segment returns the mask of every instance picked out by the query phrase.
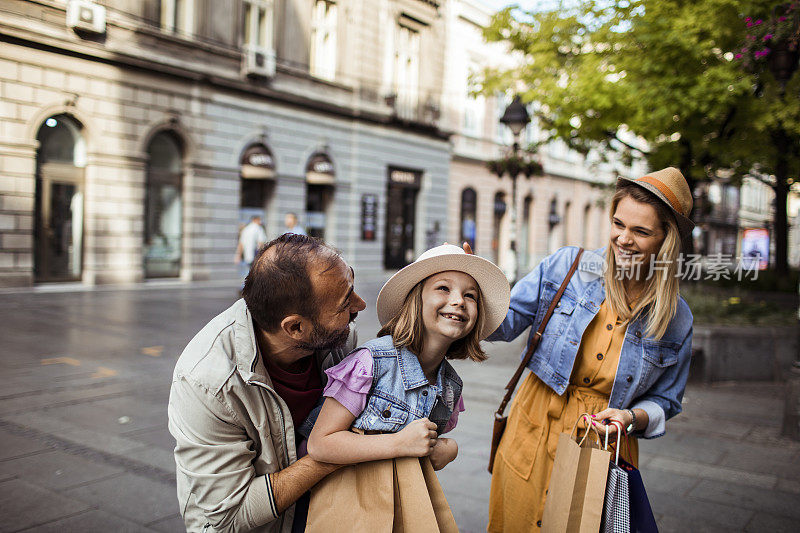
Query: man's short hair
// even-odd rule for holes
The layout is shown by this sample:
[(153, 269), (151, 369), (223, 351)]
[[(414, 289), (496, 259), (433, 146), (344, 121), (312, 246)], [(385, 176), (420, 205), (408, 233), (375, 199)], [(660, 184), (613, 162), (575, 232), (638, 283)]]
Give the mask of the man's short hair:
[(311, 266), (317, 261), (322, 261), (321, 273), (335, 266), (340, 259), (340, 253), (320, 240), (312, 237), (290, 233), (286, 233), (268, 243), (260, 249), (245, 280), (242, 294), (248, 308), (257, 326), (264, 331), (271, 333), (278, 330), (283, 319), (292, 314), (297, 314), (313, 320), (318, 316), (318, 303), (311, 278)]

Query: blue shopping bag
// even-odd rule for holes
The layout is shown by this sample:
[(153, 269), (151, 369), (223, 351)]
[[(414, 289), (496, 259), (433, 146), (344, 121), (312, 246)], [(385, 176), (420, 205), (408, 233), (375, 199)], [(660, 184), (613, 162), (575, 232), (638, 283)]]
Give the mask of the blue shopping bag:
[(618, 466), (628, 473), (628, 482), (630, 509), (629, 513), (630, 517), (630, 529), (631, 533), (659, 533), (653, 512), (649, 502), (640, 471), (620, 457)]

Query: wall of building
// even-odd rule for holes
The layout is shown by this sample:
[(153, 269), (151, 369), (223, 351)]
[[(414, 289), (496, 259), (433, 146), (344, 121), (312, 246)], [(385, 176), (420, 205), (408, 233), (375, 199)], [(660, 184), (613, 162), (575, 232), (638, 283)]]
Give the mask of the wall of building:
[[(486, 67), (513, 66), (515, 59), (495, 44), (483, 42), (482, 27), (489, 23), (490, 12), (483, 4), (470, 0), (448, 3), (448, 40), (444, 114), (444, 127), (454, 130), (448, 209), (450, 224), (450, 239), (456, 241), (461, 237), (462, 191), (470, 187), (477, 192), (476, 219), (476, 253), (496, 261), (510, 276), (513, 270), (513, 256), (510, 252), (512, 182), (509, 176), (499, 178), (488, 170), (486, 162), (506, 155), (513, 141), (510, 132), (498, 122), (511, 97), (470, 95), (470, 77)], [(589, 248), (604, 246), (607, 240), (607, 201), (617, 172), (632, 174), (645, 171), (641, 165), (626, 167), (616, 161), (602, 162), (593, 153), (587, 158), (568, 150), (561, 143), (552, 143), (538, 150), (535, 156), (544, 166), (544, 175), (517, 179), (517, 245), (520, 276), (532, 269), (548, 254), (565, 245), (577, 245)], [(532, 122), (520, 137), (520, 145), (524, 147), (538, 140), (540, 136), (536, 119), (532, 116)], [(498, 220), (495, 213), (495, 195), (503, 193), (507, 207), (504, 215)], [(558, 223), (551, 226), (551, 204), (554, 200)], [(527, 219), (525, 215), (526, 197), (530, 199)]]
[[(399, 13), (410, 13), (428, 21), (421, 54), (433, 72), (441, 71), (443, 61), (442, 28), (437, 2), (383, 0), (380, 11), (356, 0), (339, 1), (339, 50), (357, 49), (355, 57), (340, 52), (344, 59), (334, 81), (318, 80), (308, 73), (307, 36), (286, 31), (275, 37), (279, 69), (271, 80), (243, 76), (240, 29), (241, 1), (222, 13), (214, 3), (195, 2), (198, 18), (195, 34), (170, 34), (151, 24), (158, 12), (153, 3), (116, 3), (107, 7), (107, 33), (103, 39), (87, 38), (66, 28), (63, 2), (16, 2), (0, 24), (3, 43), (0, 58), (0, 286), (33, 284), (37, 132), (47, 118), (65, 113), (79, 124), (87, 153), (84, 167), (84, 239), (82, 283), (126, 283), (143, 281), (143, 230), (148, 141), (161, 130), (173, 132), (183, 148), (182, 260), (179, 277), (185, 280), (226, 279), (238, 275), (233, 261), (239, 218), (240, 156), (250, 143), (263, 142), (274, 156), (276, 171), (272, 196), (265, 209), (265, 224), (270, 237), (281, 234), (285, 212), (298, 212), (303, 223), (306, 198), (306, 164), (312, 154), (324, 151), (332, 160), (336, 173), (334, 198), (329, 207), (325, 236), (358, 269), (360, 279), (383, 279), (389, 274), (384, 265), (388, 168), (399, 167), (422, 173), (414, 226), (414, 256), (446, 235), (448, 221), (440, 208), (448, 196), (449, 144), (435, 117), (399, 119), (383, 97), (383, 67), (390, 54), (375, 37), (393, 30)], [(313, 1), (276, 1), (275, 22), (281, 28), (308, 27)], [(374, 194), (378, 199), (375, 241), (361, 240), (361, 195)], [(430, 91), (440, 85), (433, 73), (424, 83)]]

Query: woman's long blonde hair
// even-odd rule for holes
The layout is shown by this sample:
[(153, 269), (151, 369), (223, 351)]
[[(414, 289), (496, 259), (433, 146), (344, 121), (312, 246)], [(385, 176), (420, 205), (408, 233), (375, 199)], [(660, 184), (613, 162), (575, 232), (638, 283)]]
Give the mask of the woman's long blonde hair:
[(678, 261), (681, 249), (681, 239), (675, 218), (668, 206), (656, 196), (638, 185), (625, 181), (620, 181), (611, 203), (610, 217), (612, 221), (619, 202), (624, 198), (629, 197), (634, 200), (654, 207), (665, 235), (664, 241), (655, 256), (651, 258), (649, 271), (653, 276), (648, 275), (645, 287), (632, 309), (629, 304), (622, 277), (616, 274), (618, 268), (613, 250), (609, 247), (606, 254), (605, 287), (607, 299), (615, 313), (627, 324), (647, 309), (645, 336), (660, 339), (666, 331), (670, 321), (676, 313), (679, 292)]

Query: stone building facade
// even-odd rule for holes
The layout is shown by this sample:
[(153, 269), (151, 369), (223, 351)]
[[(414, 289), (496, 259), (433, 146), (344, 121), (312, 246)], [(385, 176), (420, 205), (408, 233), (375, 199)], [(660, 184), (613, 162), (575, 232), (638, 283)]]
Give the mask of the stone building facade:
[[(507, 152), (513, 141), (511, 134), (499, 121), (510, 100), (505, 94), (494, 97), (469, 95), (470, 76), (488, 66), (497, 67), (500, 62), (514, 61), (498, 45), (484, 43), (481, 29), (488, 24), (491, 12), (477, 0), (462, 0), (448, 4), (448, 30), (445, 86), (444, 127), (453, 131), (453, 154), (450, 167), (450, 196), (448, 205), (449, 237), (452, 241), (467, 240), (473, 243), (476, 253), (497, 262), (509, 276), (513, 276), (513, 256), (510, 252), (512, 183), (508, 175), (500, 179), (488, 170), (486, 161), (500, 157)], [(537, 155), (544, 168), (544, 176), (519, 177), (517, 184), (517, 258), (520, 277), (532, 269), (548, 254), (565, 245), (578, 245), (588, 248), (604, 247), (608, 237), (607, 208), (617, 173), (644, 175), (647, 169), (638, 163), (633, 167), (626, 167), (615, 161), (606, 164), (595, 157), (586, 158), (557, 143), (551, 143), (539, 150)], [(524, 147), (539, 139), (540, 134), (535, 118), (521, 135), (520, 145)]]
[(59, 281), (89, 284), (138, 282), (152, 278), (195, 280), (235, 278), (233, 259), (238, 227), (253, 214), (262, 215), (269, 238), (282, 233), (285, 213), (297, 213), (305, 229), (341, 249), (363, 279), (381, 279), (445, 236), (450, 155), (448, 135), (439, 125), (445, 31), (440, 2), (432, 0), (94, 0), (3, 1), (0, 16), (0, 286), (20, 286)]

